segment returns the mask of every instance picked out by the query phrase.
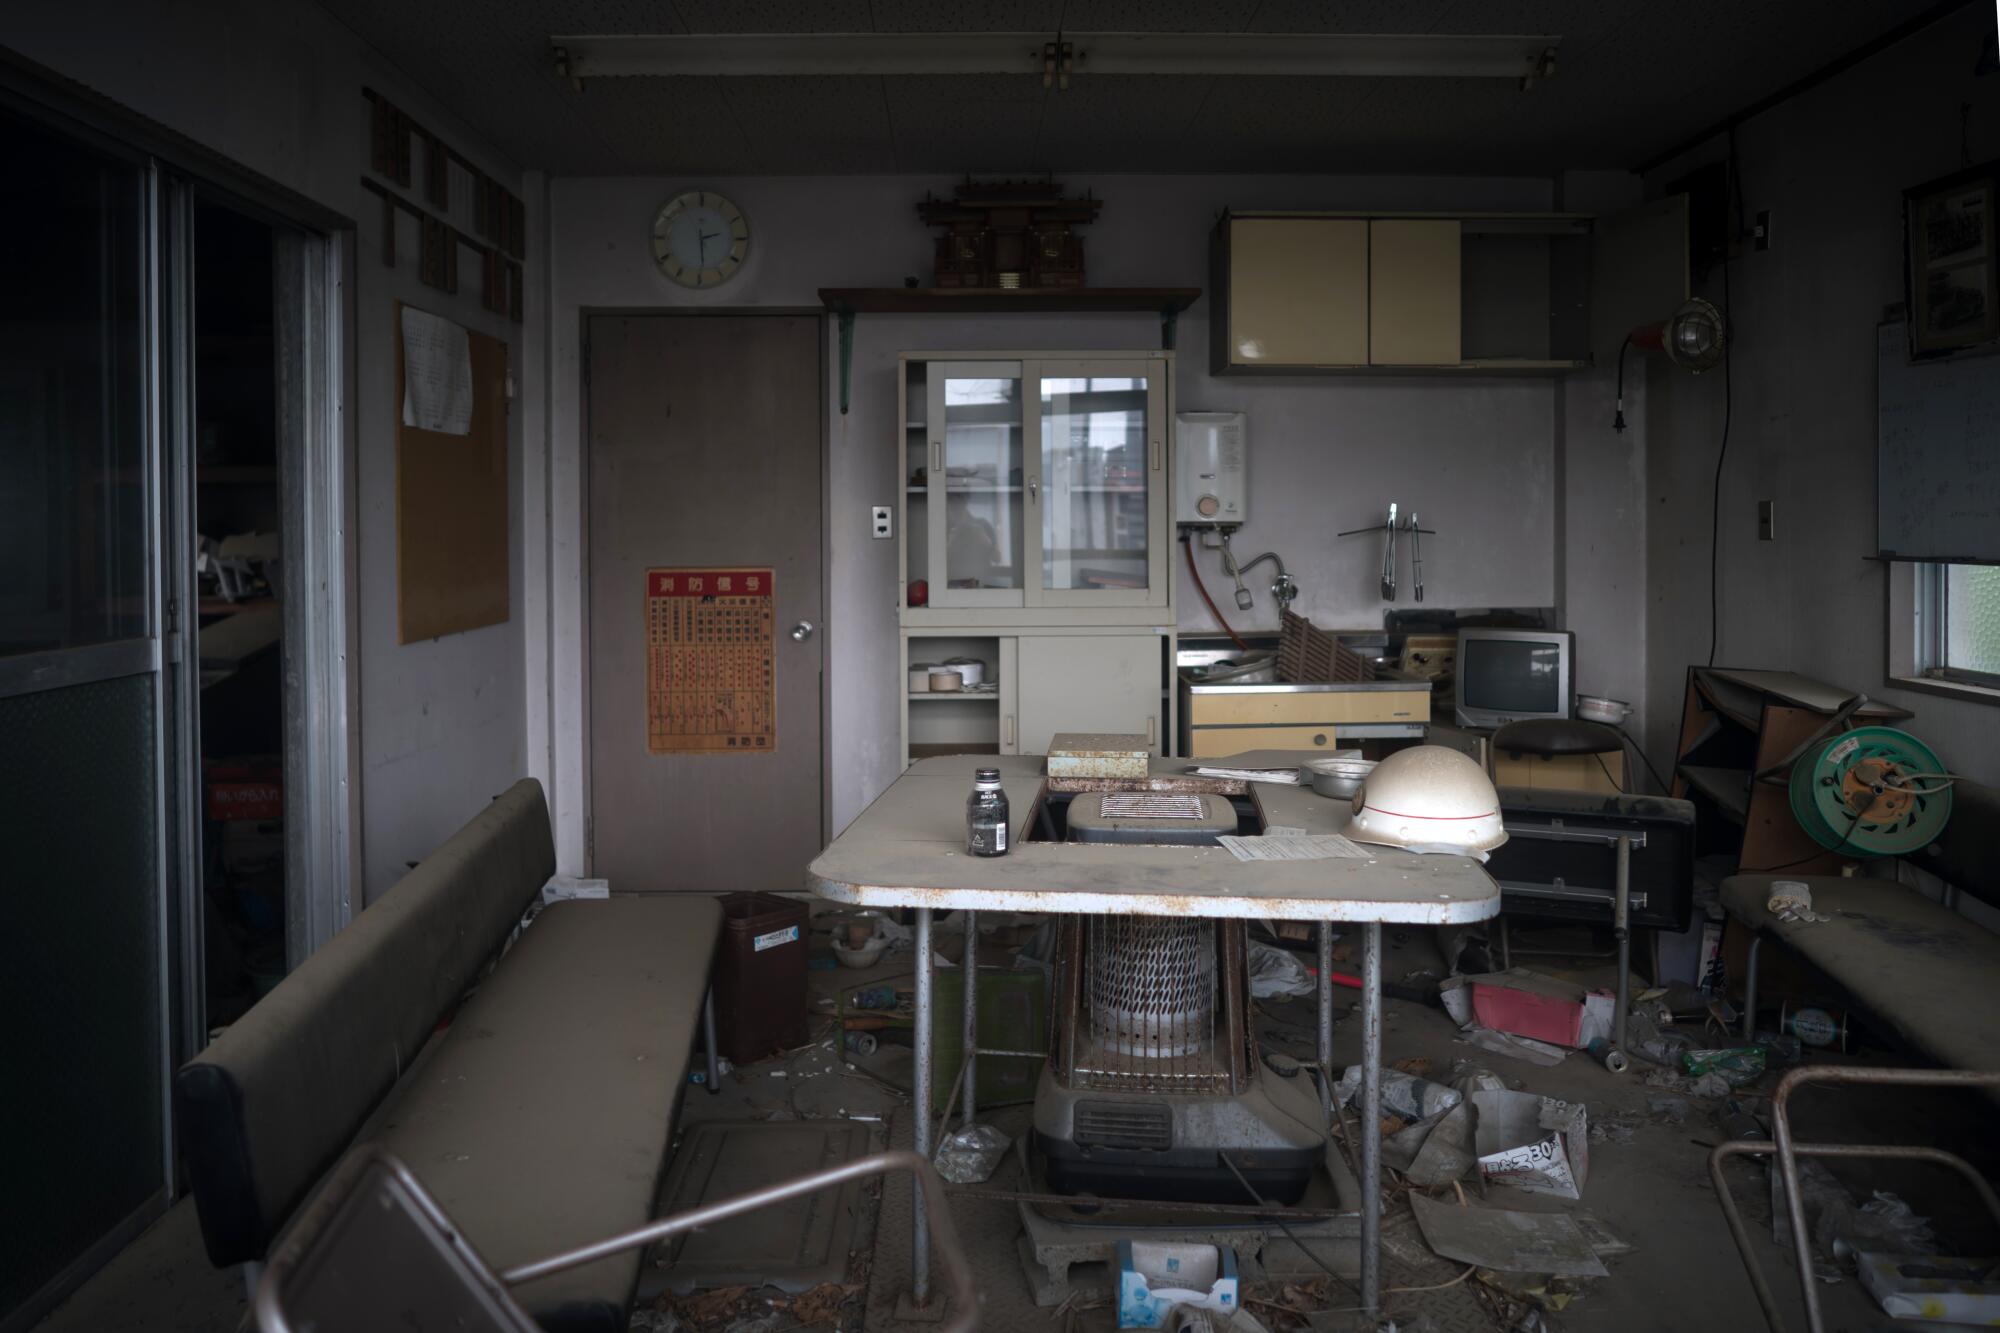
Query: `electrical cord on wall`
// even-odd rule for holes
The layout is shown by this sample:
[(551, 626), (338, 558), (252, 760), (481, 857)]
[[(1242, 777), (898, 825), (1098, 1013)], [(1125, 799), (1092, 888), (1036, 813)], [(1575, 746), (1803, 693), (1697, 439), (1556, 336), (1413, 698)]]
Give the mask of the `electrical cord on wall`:
[(1731, 309), (1729, 260), (1726, 251), (1722, 263), (1725, 331), (1722, 366), (1724, 405), (1722, 426), (1713, 484), (1711, 523), (1710, 616), (1710, 637), (1707, 666), (1714, 667), (1719, 643), (1719, 574), (1720, 512), (1724, 469), (1729, 449), (1733, 403), (1731, 371), (1733, 336), (1728, 330)]

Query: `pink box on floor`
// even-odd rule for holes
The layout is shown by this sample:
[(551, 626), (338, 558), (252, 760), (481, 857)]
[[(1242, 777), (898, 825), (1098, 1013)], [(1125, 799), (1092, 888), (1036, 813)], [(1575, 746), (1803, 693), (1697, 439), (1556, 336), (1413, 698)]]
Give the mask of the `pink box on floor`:
[(1481, 1026), (1570, 1048), (1582, 1047), (1588, 991), (1574, 984), (1517, 970), (1466, 978), (1471, 990), (1474, 1020)]

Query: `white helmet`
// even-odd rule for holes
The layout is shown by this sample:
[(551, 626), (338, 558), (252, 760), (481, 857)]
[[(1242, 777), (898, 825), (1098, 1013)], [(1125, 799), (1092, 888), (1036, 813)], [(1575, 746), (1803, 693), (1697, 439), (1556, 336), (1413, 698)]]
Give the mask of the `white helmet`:
[(1355, 841), (1399, 847), (1467, 853), (1488, 851), (1508, 841), (1494, 785), (1476, 761), (1456, 750), (1436, 745), (1424, 745), (1393, 752), (1373, 768), (1354, 800), (1354, 814), (1346, 834)]

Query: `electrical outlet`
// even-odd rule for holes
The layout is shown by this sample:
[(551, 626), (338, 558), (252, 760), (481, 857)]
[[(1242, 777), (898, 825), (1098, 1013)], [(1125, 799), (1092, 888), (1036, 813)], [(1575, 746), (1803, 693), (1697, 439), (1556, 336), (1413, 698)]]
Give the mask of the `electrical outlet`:
[(887, 506), (877, 506), (872, 508), (872, 536), (877, 539), (886, 539), (891, 537), (893, 532), (891, 508)]
[(1775, 541), (1775, 500), (1764, 499), (1757, 502), (1758, 530), (1758, 540), (1763, 541)]
[(1761, 210), (1755, 214), (1752, 229), (1753, 247), (1754, 251), (1765, 251), (1770, 248), (1772, 236), (1772, 220), (1770, 210)]

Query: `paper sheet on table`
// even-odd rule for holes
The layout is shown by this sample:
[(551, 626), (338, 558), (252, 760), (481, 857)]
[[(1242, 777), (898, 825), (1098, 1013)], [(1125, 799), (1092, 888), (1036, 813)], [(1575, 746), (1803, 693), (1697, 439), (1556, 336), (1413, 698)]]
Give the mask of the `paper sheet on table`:
[(443, 318), (406, 306), (401, 311), (404, 364), (403, 426), (461, 436), (469, 434), (473, 399), (469, 339), (465, 329)]
[(1288, 785), (1302, 785), (1303, 775), (1298, 768), (1241, 768), (1201, 765), (1189, 768), (1187, 772), (1195, 776)]
[(1240, 861), (1289, 861), (1335, 859), (1372, 859), (1372, 853), (1337, 833), (1299, 836), (1223, 837), (1218, 840)]

